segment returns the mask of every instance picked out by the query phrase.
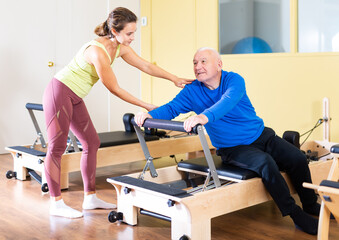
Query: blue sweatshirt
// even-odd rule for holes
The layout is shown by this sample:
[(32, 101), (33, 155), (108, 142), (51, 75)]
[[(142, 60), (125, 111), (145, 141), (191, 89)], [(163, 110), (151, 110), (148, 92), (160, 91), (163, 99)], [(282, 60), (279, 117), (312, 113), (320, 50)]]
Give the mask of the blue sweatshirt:
[(243, 78), (238, 74), (231, 72), (222, 71), (221, 81), (219, 87), (213, 90), (208, 89), (205, 85), (197, 80), (188, 85), (170, 102), (148, 113), (155, 119), (163, 119), (170, 120), (182, 113), (193, 111), (197, 114), (205, 114), (209, 120), (205, 127), (208, 134), (214, 147), (218, 149), (240, 145), (248, 145), (255, 141), (261, 134), (264, 128), (264, 123), (262, 119), (256, 115), (255, 110), (250, 101), (246, 93), (245, 83)]

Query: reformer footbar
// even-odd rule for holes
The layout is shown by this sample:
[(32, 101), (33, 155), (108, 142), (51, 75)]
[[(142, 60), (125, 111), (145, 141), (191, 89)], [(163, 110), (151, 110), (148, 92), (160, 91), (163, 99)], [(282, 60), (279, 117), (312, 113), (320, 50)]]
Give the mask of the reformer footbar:
[(33, 110), (42, 111), (43, 111), (43, 107), (42, 104), (28, 103), (26, 105), (26, 109), (27, 109), (32, 120), (34, 126), (37, 133), (37, 137), (33, 144), (32, 144), (31, 148), (34, 149), (35, 146), (38, 142), (39, 141), (41, 142), (41, 146), (44, 148), (46, 147), (46, 143), (41, 131), (40, 127), (39, 126), (35, 116)]
[[(190, 134), (198, 134), (205, 156), (209, 169), (204, 186), (207, 186), (212, 176), (216, 188), (221, 186), (219, 178), (217, 174), (213, 159), (204, 133), (203, 126), (199, 124), (193, 128)], [(147, 161), (143, 170), (138, 179), (144, 179), (144, 175), (148, 168), (150, 169), (150, 173), (153, 178), (158, 176), (153, 163), (153, 159), (150, 154), (146, 143), (142, 135), (140, 127), (135, 123), (134, 119), (132, 119), (132, 124), (133, 124), (143, 151)], [(186, 132), (183, 125), (183, 122), (165, 120), (157, 119), (153, 119), (149, 118), (144, 121), (143, 128), (157, 128), (167, 130), (171, 130), (175, 131)]]
[[(37, 121), (33, 110), (38, 111), (43, 111), (43, 106), (42, 104), (32, 103), (26, 103), (26, 108), (28, 111), (34, 126), (37, 133), (37, 137), (34, 142), (30, 147), (33, 150), (40, 140), (41, 146), (42, 148), (46, 148), (47, 146), (41, 130)], [(75, 136), (71, 130), (69, 130), (68, 138), (68, 144), (65, 151), (66, 153), (72, 151), (79, 152), (80, 150)]]

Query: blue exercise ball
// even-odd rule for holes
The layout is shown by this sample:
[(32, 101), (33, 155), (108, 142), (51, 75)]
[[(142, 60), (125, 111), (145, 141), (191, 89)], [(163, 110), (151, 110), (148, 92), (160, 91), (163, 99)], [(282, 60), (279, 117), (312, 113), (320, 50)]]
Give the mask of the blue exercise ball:
[(256, 53), (272, 53), (272, 50), (268, 43), (262, 39), (257, 37), (248, 37), (238, 41), (232, 50), (232, 54), (237, 54)]

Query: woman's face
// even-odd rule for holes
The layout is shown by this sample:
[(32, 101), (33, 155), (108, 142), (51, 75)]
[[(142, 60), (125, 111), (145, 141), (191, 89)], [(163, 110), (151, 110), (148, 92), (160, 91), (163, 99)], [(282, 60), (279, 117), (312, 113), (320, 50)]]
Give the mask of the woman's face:
[(119, 43), (127, 46), (131, 44), (135, 37), (135, 33), (137, 28), (136, 27), (136, 23), (134, 22), (130, 22), (132, 23), (127, 23), (125, 26), (119, 33), (115, 31), (113, 31), (113, 33), (116, 39)]

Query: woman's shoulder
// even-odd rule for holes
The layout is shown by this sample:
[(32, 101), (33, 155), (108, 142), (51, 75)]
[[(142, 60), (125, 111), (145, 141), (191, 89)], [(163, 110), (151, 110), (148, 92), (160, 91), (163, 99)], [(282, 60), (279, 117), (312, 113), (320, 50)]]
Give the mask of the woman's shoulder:
[(105, 37), (99, 37), (94, 39), (90, 42), (95, 43), (97, 43), (101, 44), (105, 46), (110, 44), (111, 42), (111, 40)]
[(96, 39), (94, 39), (87, 44), (90, 46), (95, 46), (99, 48), (94, 48), (98, 50), (98, 49), (102, 49), (107, 51), (108, 48), (109, 50), (109, 42), (105, 38), (100, 37)]
[(88, 43), (88, 47), (93, 46), (94, 46), (91, 50), (93, 54), (100, 58), (106, 56), (106, 54), (109, 58), (109, 59), (111, 63), (112, 56), (116, 51), (114, 48), (113, 50), (112, 41), (108, 39), (103, 37), (100, 37), (93, 40)]

